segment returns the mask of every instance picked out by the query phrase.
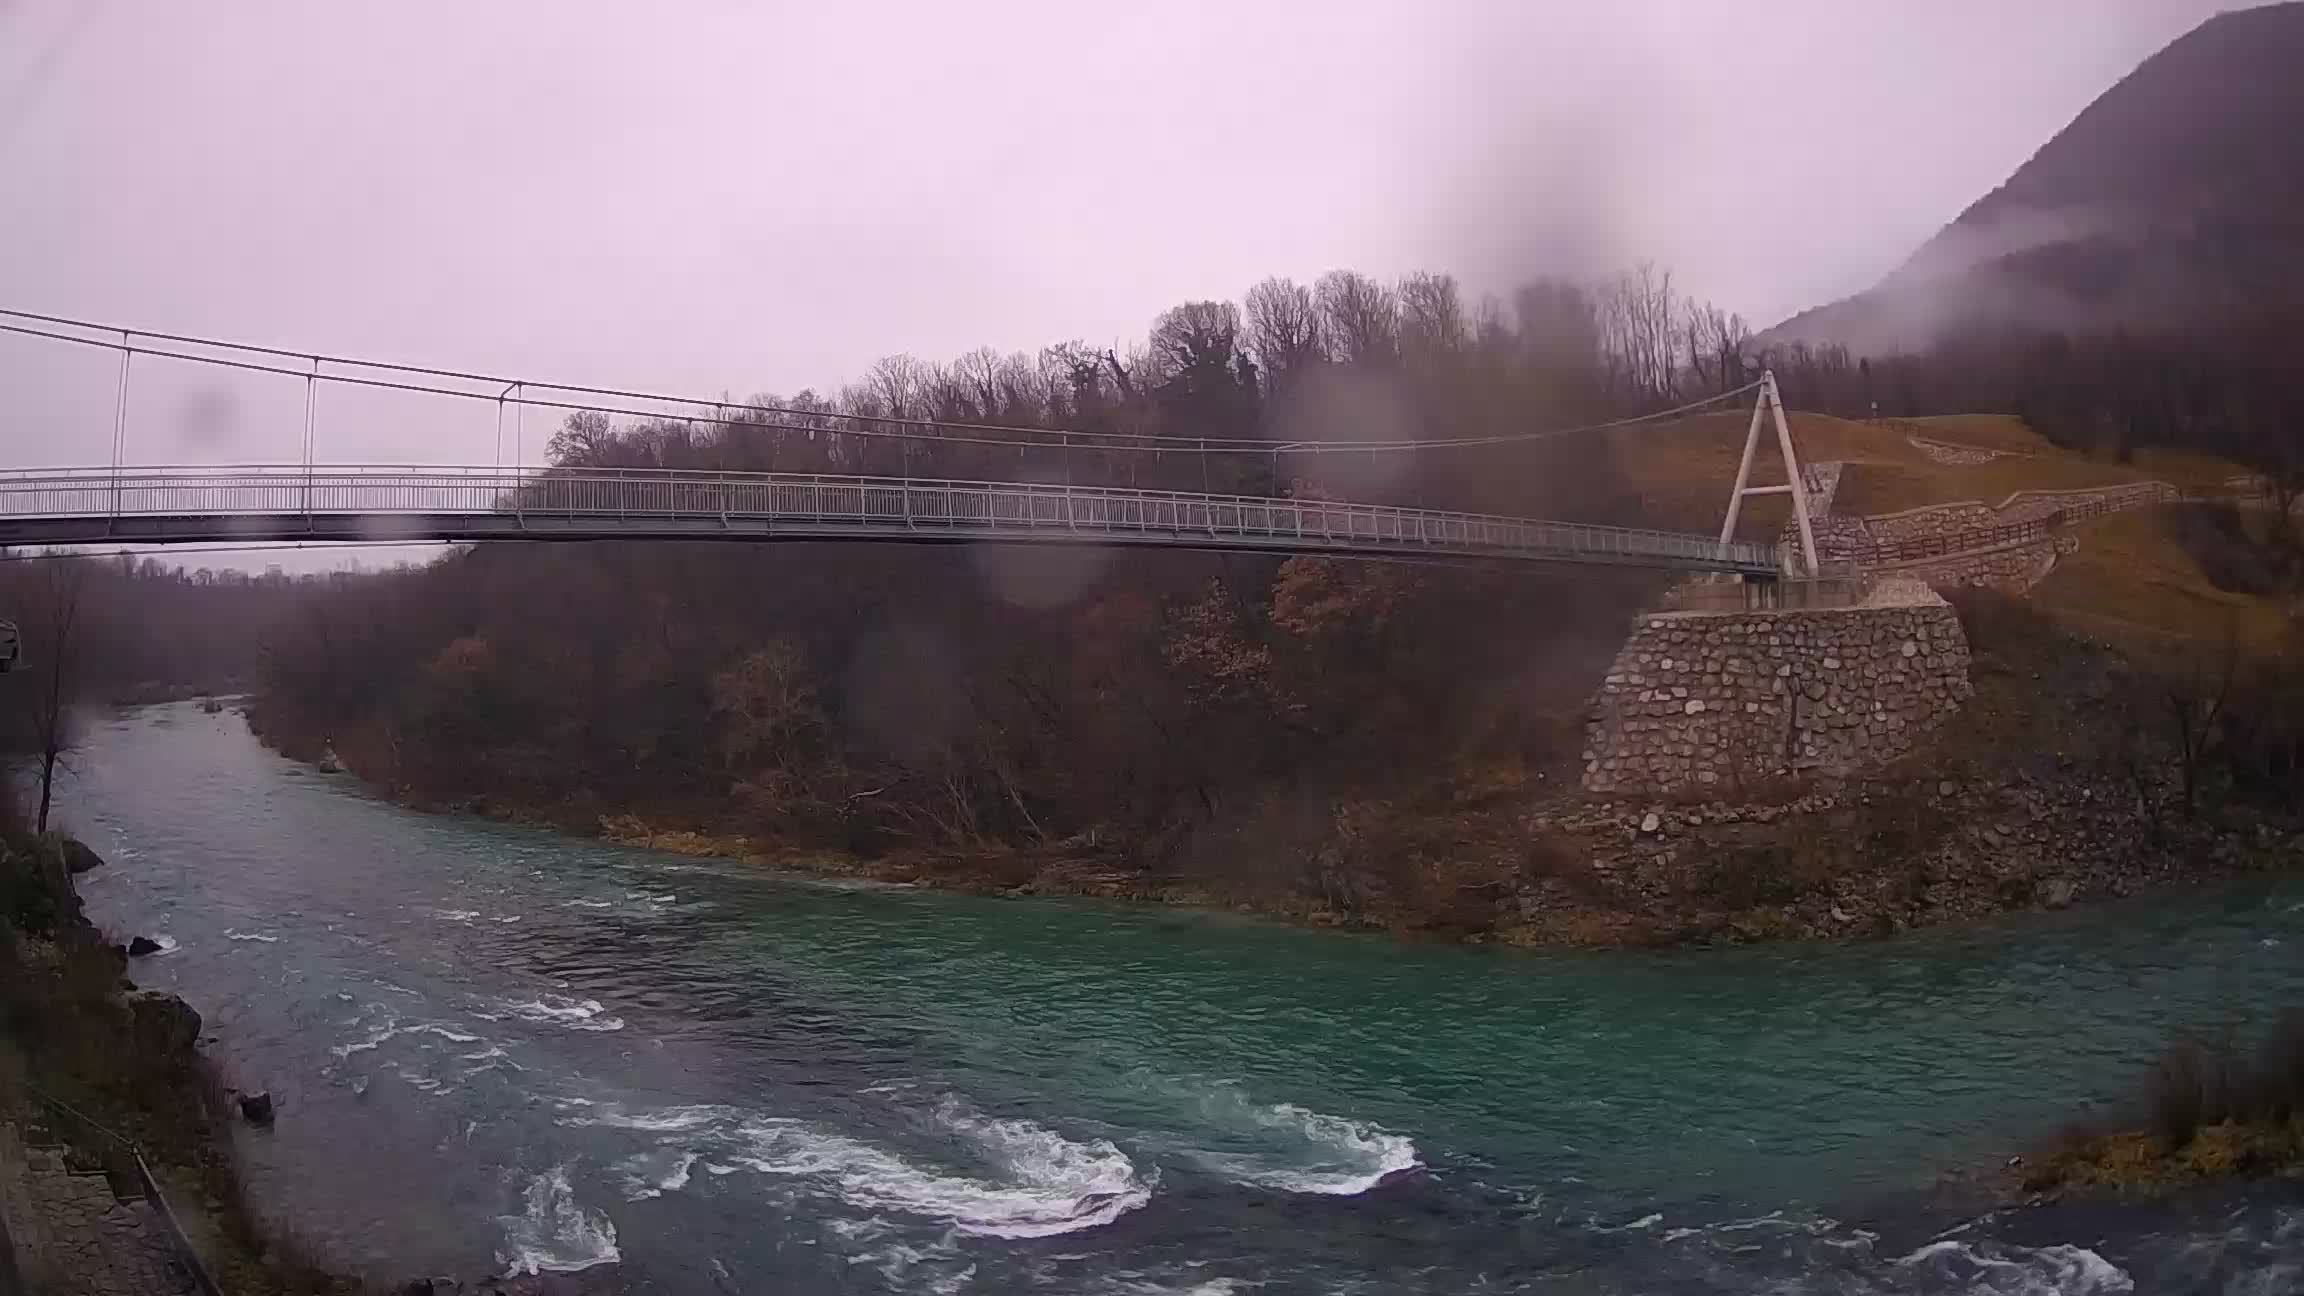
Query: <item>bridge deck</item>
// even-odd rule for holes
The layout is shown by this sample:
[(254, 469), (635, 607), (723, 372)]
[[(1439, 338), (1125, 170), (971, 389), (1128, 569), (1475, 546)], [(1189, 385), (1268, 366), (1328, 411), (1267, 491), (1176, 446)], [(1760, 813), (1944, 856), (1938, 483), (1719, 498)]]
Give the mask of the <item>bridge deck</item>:
[(51, 470), (0, 474), (0, 545), (289, 540), (691, 539), (1037, 543), (1152, 546), (1346, 555), (1478, 557), (1776, 575), (1781, 567), (1776, 546), (1688, 534), (1355, 503), (1048, 484), (674, 471), (431, 467), (283, 467), (263, 466)]

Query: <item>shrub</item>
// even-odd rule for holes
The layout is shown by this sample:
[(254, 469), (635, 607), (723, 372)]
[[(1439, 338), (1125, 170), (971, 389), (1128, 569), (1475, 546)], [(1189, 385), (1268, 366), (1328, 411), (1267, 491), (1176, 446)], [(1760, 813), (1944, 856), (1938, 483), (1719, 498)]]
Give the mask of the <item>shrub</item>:
[(2235, 593), (2261, 596), (2278, 594), (2295, 587), (2299, 554), (2289, 546), (2263, 541), (2250, 534), (2246, 519), (2235, 504), (2223, 502), (2176, 505), (2168, 510), (2170, 532), (2180, 547), (2198, 564), (2204, 577), (2216, 588)]
[(27, 837), (0, 838), (0, 921), (26, 934), (45, 937), (54, 935), (77, 914), (78, 906), (61, 853), (54, 841)]
[(2145, 1103), (2151, 1129), (2170, 1150), (2183, 1148), (2207, 1129), (2231, 1123), (2252, 1124), (2285, 1123), (2304, 1109), (2304, 1012), (2285, 1012), (2253, 1052), (2244, 1050), (2229, 1030), (2212, 1038), (2189, 1036), (2176, 1042), (2153, 1066), (2145, 1086)]

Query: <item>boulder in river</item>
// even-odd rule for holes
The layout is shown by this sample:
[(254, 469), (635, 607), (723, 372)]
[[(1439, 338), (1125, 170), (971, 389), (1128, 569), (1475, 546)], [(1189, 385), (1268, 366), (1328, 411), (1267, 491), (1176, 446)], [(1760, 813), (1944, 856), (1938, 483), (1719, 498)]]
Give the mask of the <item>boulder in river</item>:
[(250, 1124), (267, 1125), (272, 1123), (275, 1113), (275, 1103), (268, 1091), (251, 1094), (241, 1094), (237, 1101), (242, 1115)]
[(120, 997), (127, 1011), (134, 1047), (145, 1057), (190, 1061), (201, 1029), (200, 1015), (180, 998), (163, 992), (148, 990), (130, 990)]
[(61, 839), (60, 850), (70, 873), (76, 875), (87, 873), (104, 864), (103, 858), (84, 843), (74, 838), (66, 837)]
[(127, 954), (131, 957), (141, 957), (161, 952), (163, 948), (158, 942), (143, 936), (136, 936), (127, 944)]

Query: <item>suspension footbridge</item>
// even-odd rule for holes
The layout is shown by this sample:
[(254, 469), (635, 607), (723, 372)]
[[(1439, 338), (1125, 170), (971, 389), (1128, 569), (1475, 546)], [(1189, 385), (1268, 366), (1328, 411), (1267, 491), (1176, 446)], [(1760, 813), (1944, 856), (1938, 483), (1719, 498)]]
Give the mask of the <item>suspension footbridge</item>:
[[(748, 406), (317, 355), (0, 310), (0, 333), (44, 346), (116, 353), (111, 462), (101, 465), (0, 471), (0, 545), (613, 540), (844, 541), (1138, 546), (1392, 559), (1479, 559), (1646, 567), (1766, 578), (1813, 568), (1813, 554), (1732, 538), (1733, 518), (1718, 536), (1337, 500), (1040, 480), (969, 480), (911, 472), (916, 456), (934, 463), (969, 454), (1073, 472), (1073, 462), (1198, 457), (1203, 476), (1211, 459), (1319, 454), (1397, 454), (1513, 442), (1514, 436), (1397, 442), (1181, 438), (927, 421)], [(507, 419), (536, 408), (770, 432), (867, 447), (888, 442), (903, 471), (878, 474), (552, 465), (318, 464), (317, 394), (327, 386), (495, 405), (499, 458)], [(276, 375), (303, 384), (303, 458), (294, 463), (140, 465), (126, 460), (131, 386), (138, 360)], [(1769, 379), (1697, 404), (1759, 393), (1732, 504), (1752, 493), (1801, 489)], [(1754, 447), (1773, 403), (1792, 487), (1746, 487)]]

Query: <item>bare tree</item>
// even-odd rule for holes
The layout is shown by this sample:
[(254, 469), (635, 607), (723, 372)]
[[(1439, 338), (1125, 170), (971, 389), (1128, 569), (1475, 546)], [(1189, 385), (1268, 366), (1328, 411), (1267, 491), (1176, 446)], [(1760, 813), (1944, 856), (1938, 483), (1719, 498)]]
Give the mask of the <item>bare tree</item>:
[(23, 583), (22, 627), (28, 640), (26, 651), (35, 656), (27, 699), (27, 727), (40, 763), (40, 792), (35, 825), (37, 832), (47, 832), (53, 799), (55, 772), (60, 759), (77, 742), (71, 710), (80, 676), (82, 645), (76, 642), (89, 572), (88, 559), (53, 555), (32, 561), (30, 579)]
[(1005, 359), (991, 347), (978, 347), (958, 357), (949, 368), (950, 375), (965, 391), (979, 417), (988, 420), (999, 419), (1003, 403), (1002, 376)]
[(934, 375), (930, 366), (907, 353), (882, 358), (872, 364), (864, 383), (877, 398), (881, 415), (893, 419), (920, 419), (928, 413), (927, 402)]
[(1393, 292), (1374, 281), (1353, 271), (1338, 270), (1322, 276), (1315, 288), (1321, 315), (1322, 333), (1330, 348), (1332, 358), (1342, 363), (1378, 367), (1391, 365), (1398, 356), (1398, 305)]
[(1682, 329), (1688, 367), (1699, 388), (1724, 393), (1744, 383), (1747, 367), (1745, 356), (1752, 335), (1748, 324), (1740, 314), (1727, 312), (1715, 305), (1690, 299), (1686, 302), (1682, 315)]
[(1018, 351), (1002, 357), (995, 380), (1002, 420), (1033, 425), (1043, 425), (1062, 421), (1062, 389), (1046, 366)]
[(1261, 281), (1250, 289), (1245, 300), (1248, 346), (1274, 388), (1282, 387), (1321, 358), (1322, 346), (1319, 312), (1311, 290), (1289, 279), (1274, 277)]
[(1644, 261), (1609, 284), (1600, 298), (1600, 316), (1607, 353), (1619, 387), (1637, 401), (1669, 400), (1678, 391), (1678, 302), (1674, 295), (1671, 272)]
[(564, 466), (593, 466), (601, 463), (606, 453), (616, 440), (612, 421), (609, 415), (601, 411), (583, 410), (569, 414), (561, 427), (552, 434), (547, 445), (547, 455), (553, 464)]
[(730, 768), (765, 759), (782, 768), (790, 768), (799, 757), (798, 748), (824, 723), (802, 648), (791, 639), (781, 638), (751, 652), (710, 678), (712, 712), (722, 720), (721, 750)]
[(1162, 378), (1192, 375), (1224, 376), (1232, 372), (1241, 325), (1239, 309), (1230, 302), (1201, 301), (1184, 303), (1163, 313), (1156, 321), (1150, 335), (1151, 354)]
[(2180, 807), (2188, 820), (2196, 815), (2199, 780), (2208, 755), (2220, 734), (2220, 721), (2235, 684), (2239, 660), (2239, 634), (2236, 620), (2228, 614), (2224, 623), (2219, 653), (2212, 668), (2202, 647), (2194, 649), (2187, 678), (2169, 681), (2165, 694), (2178, 759)]
[(1106, 353), (1092, 349), (1081, 341), (1070, 341), (1045, 348), (1041, 354), (1041, 370), (1050, 389), (1061, 392), (1073, 419), (1092, 420), (1104, 413), (1116, 399), (1106, 372)]
[(1419, 272), (1403, 277), (1398, 292), (1399, 335), (1402, 352), (1414, 362), (1428, 369), (1447, 357), (1463, 353), (1470, 341), (1470, 328), (1456, 280), (1450, 275)]

